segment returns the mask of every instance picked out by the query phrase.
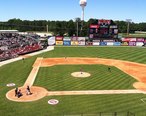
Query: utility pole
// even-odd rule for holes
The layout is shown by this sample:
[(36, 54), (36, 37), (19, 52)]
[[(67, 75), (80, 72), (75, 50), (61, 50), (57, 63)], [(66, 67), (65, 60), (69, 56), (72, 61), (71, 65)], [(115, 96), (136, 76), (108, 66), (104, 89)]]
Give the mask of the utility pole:
[(76, 26), (77, 29), (77, 33), (76, 31), (77, 38), (79, 35), (79, 22), (81, 21), (80, 18), (75, 18), (76, 24), (77, 22), (77, 28)]
[(47, 34), (48, 32), (48, 25), (47, 23), (46, 28)]
[(126, 19), (127, 25), (127, 35), (129, 35), (130, 26), (130, 22), (133, 20), (129, 19)]

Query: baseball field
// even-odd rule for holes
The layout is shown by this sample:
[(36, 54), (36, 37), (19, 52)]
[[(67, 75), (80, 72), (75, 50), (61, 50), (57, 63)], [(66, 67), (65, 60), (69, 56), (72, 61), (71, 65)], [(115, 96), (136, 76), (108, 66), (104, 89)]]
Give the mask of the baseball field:
[[(36, 116), (60, 116), (67, 115), (78, 116), (82, 115), (89, 116), (100, 116), (102, 113), (102, 116), (112, 116), (113, 113), (117, 112), (117, 116), (127, 116), (127, 112), (131, 112), (137, 116), (146, 116), (146, 48), (142, 47), (86, 47), (55, 47), (55, 49), (51, 51), (34, 56), (26, 58), (23, 60), (17, 61), (0, 67), (0, 114), (3, 114), (5, 116), (12, 116), (16, 115), (29, 116), (35, 115)], [(32, 95), (25, 95), (20, 98), (15, 97), (14, 91), (15, 87), (19, 87), (23, 90), (27, 85), (31, 86)], [(51, 105), (47, 103), (51, 99), (55, 99), (59, 101), (58, 104)], [(13, 87), (5, 86), (9, 83), (14, 83), (17, 85)], [(77, 73), (76, 75), (72, 75), (73, 73)], [(89, 73), (89, 76), (84, 75)], [(24, 90), (22, 94), (25, 94)]]

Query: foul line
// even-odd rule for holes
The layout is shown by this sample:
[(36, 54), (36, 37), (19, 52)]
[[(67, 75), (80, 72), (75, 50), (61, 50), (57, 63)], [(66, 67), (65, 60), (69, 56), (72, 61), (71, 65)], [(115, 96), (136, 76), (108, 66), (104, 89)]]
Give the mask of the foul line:
[(52, 91), (48, 92), (47, 96), (58, 95), (92, 95), (96, 94), (94, 95), (99, 94), (132, 94), (143, 93), (145, 93), (139, 90), (89, 90), (91, 91), (88, 90), (86, 91)]
[(32, 71), (31, 72), (28, 77), (23, 86), (26, 87), (26, 86), (30, 86), (31, 87), (32, 86), (34, 82), (36, 77), (39, 70), (39, 68), (41, 65), (42, 59), (44, 58), (37, 58), (37, 59), (34, 64), (33, 67)]

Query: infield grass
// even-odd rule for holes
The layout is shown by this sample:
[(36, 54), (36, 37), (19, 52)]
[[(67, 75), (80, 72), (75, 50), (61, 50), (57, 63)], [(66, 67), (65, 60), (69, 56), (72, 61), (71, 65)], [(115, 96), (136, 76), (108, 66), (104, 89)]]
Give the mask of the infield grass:
[[(39, 72), (36, 78), (35, 84), (33, 85), (38, 85), (44, 87), (49, 90), (53, 91), (57, 90), (61, 91), (70, 90), (110, 90), (131, 89), (134, 89), (132, 85), (136, 80), (131, 77), (115, 67), (111, 67), (111, 72), (108, 71), (108, 66), (104, 65), (57, 65), (55, 66), (43, 68), (40, 68)], [(87, 72), (91, 74), (91, 76), (86, 78), (80, 78), (71, 76), (71, 73), (75, 72), (79, 72), (81, 67), (82, 67), (84, 72)]]

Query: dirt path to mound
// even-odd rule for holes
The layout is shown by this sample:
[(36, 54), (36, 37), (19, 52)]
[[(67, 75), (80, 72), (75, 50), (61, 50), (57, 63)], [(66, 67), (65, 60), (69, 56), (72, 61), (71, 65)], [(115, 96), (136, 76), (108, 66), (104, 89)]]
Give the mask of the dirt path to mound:
[[(137, 63), (125, 61), (119, 60), (110, 59), (94, 58), (72, 58), (69, 57), (65, 58), (44, 58), (46, 59), (41, 58), (37, 58), (33, 66), (33, 68), (24, 85), (24, 86), (20, 88), (23, 90), (28, 85), (33, 87), (30, 87), (34, 90), (32, 91), (36, 94), (32, 94), (29, 100), (28, 98), (29, 97), (25, 95), (21, 98), (23, 102), (26, 101), (32, 101), (40, 99), (43, 97), (47, 96), (60, 95), (73, 95), (92, 94), (118, 94), (137, 93), (145, 93), (146, 91), (146, 65), (144, 64)], [(89, 91), (48, 91), (40, 87), (35, 87), (31, 86), (33, 85), (34, 82), (37, 74), (39, 70), (39, 67), (47, 67), (55, 65), (64, 65), (66, 64), (68, 65), (73, 64), (102, 64), (112, 66), (114, 66), (118, 68), (129, 75), (136, 79), (139, 82), (136, 82), (132, 85), (138, 90), (105, 90)], [(6, 95), (8, 99), (16, 101), (19, 98), (14, 97), (14, 90), (10, 90)], [(38, 94), (41, 93), (41, 90), (43, 94)], [(21, 101), (20, 98), (18, 101)], [(13, 98), (11, 97), (12, 95), (13, 97)]]

